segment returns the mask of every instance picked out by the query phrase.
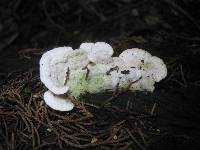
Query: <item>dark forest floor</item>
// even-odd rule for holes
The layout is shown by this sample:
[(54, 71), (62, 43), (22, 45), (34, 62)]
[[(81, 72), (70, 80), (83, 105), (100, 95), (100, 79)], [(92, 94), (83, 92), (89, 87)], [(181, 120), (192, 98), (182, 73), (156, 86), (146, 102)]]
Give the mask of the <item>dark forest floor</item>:
[[(200, 8), (200, 2), (193, 0), (100, 0), (81, 0), (77, 1), (71, 0), (66, 1), (62, 0), (43, 0), (39, 1), (33, 0), (18, 0), (14, 1), (0, 0), (0, 149), (118, 149), (179, 150), (185, 149), (189, 150), (200, 149), (200, 66)], [(112, 45), (115, 50), (115, 55), (126, 49), (136, 47), (144, 49), (161, 58), (166, 62), (168, 70), (168, 77), (164, 80), (156, 85), (156, 90), (152, 93), (123, 93), (117, 96), (108, 108), (85, 106), (80, 103), (73, 111), (65, 113), (57, 112), (47, 107), (42, 100), (42, 94), (45, 88), (39, 80), (39, 66), (38, 62), (42, 53), (54, 47), (63, 46), (71, 46), (76, 49), (81, 43), (87, 41), (104, 41)], [(101, 94), (102, 95), (87, 95), (81, 99), (87, 101), (91, 101), (98, 104), (102, 100), (106, 100), (110, 95)]]

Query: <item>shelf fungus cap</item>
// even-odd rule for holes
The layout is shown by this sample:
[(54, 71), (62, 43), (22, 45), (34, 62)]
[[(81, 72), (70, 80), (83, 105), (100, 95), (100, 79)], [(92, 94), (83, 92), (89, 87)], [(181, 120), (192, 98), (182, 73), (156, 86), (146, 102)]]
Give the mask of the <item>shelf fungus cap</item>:
[(82, 49), (88, 53), (91, 52), (92, 48), (94, 45), (94, 43), (86, 43), (88, 42), (84, 43), (81, 44), (79, 49)]
[[(114, 52), (113, 53), (113, 48), (108, 44), (104, 42), (97, 42), (92, 45), (91, 43), (86, 45), (86, 43), (84, 47), (87, 47), (88, 49), (88, 57), (89, 61), (93, 62), (94, 63), (102, 63), (106, 60), (110, 58), (112, 57), (110, 56), (112, 56)], [(81, 47), (83, 47), (82, 45)], [(90, 48), (90, 52), (89, 50)]]
[(155, 88), (154, 86), (155, 82), (154, 80), (153, 80), (149, 77), (144, 77), (142, 78), (133, 84), (131, 86), (129, 90), (134, 91), (146, 91), (153, 92)]
[(40, 60), (40, 78), (41, 80), (49, 90), (55, 94), (62, 94), (66, 93), (69, 89), (69, 87), (64, 84), (64, 83), (66, 79), (66, 72), (68, 68), (67, 64), (66, 66), (67, 56), (69, 56), (73, 51), (74, 50), (70, 47), (59, 47), (46, 52), (46, 53), (43, 54), (41, 59)]
[(143, 77), (147, 77), (147, 76), (152, 78), (155, 82), (158, 82), (167, 76), (167, 70), (166, 66), (163, 61), (163, 60), (155, 56), (152, 56), (151, 54), (144, 50), (136, 48), (132, 48), (134, 49), (129, 49), (122, 52), (119, 56), (122, 60), (123, 59), (127, 66), (134, 67), (138, 68), (139, 69), (143, 72)]
[(69, 111), (73, 109), (74, 107), (74, 105), (70, 100), (63, 96), (55, 95), (50, 91), (46, 91), (44, 94), (44, 100), (46, 104), (50, 107), (55, 110), (64, 111)]
[(141, 76), (141, 71), (136, 68), (131, 68), (125, 67), (127, 68), (123, 67), (120, 71), (120, 75), (123, 79), (123, 77), (127, 79), (128, 81), (133, 82), (137, 81)]
[(122, 52), (119, 56), (119, 58), (123, 59), (127, 66), (132, 67), (140, 67), (144, 61), (148, 59), (150, 56), (151, 58), (151, 54), (144, 50), (136, 48), (131, 48), (133, 49), (128, 49)]
[(152, 77), (155, 82), (158, 82), (165, 78), (167, 75), (167, 68), (162, 59), (159, 58), (155, 56), (153, 56), (149, 58), (147, 62), (143, 64), (142, 68), (143, 68), (145, 72), (146, 70), (146, 75)]
[(119, 83), (120, 83), (119, 86), (123, 87), (121, 88), (125, 88), (127, 87), (131, 84), (135, 82), (141, 78), (141, 71), (136, 68), (122, 67), (119, 71), (120, 80)]

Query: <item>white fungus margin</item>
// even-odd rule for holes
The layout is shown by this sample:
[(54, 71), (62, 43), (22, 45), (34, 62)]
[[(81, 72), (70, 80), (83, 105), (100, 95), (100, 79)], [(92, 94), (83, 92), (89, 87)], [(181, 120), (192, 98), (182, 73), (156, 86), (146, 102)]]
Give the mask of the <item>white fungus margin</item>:
[(46, 104), (50, 107), (55, 110), (64, 111), (69, 111), (73, 109), (74, 108), (74, 104), (66, 97), (53, 94), (51, 91), (46, 91), (44, 94), (44, 100)]

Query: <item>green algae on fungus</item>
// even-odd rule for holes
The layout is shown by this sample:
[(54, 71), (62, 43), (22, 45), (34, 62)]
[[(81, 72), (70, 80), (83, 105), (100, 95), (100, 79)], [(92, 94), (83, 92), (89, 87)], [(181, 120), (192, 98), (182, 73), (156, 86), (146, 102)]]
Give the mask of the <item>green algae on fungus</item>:
[(74, 96), (76, 98), (80, 96), (80, 95), (85, 93), (87, 89), (88, 81), (86, 79), (86, 72), (87, 74), (86, 70), (80, 70), (79, 68), (79, 70), (72, 72), (70, 75), (69, 81), (67, 82), (67, 86), (71, 88), (70, 89), (69, 91), (71, 96)]
[(104, 87), (106, 83), (104, 79), (104, 76), (100, 75), (98, 76), (93, 76), (95, 77), (91, 78), (88, 80), (88, 84), (87, 89), (89, 93), (97, 93), (105, 89), (104, 88)]
[(86, 92), (90, 93), (94, 93), (99, 92), (100, 89), (102, 89), (102, 91), (105, 84), (104, 85), (104, 80), (102, 76), (100, 76), (88, 77), (86, 80), (86, 76), (87, 72), (86, 70), (80, 70), (73, 72), (70, 76), (69, 82), (67, 84), (70, 88), (70, 95), (76, 97), (74, 98), (78, 98), (81, 95), (85, 94)]

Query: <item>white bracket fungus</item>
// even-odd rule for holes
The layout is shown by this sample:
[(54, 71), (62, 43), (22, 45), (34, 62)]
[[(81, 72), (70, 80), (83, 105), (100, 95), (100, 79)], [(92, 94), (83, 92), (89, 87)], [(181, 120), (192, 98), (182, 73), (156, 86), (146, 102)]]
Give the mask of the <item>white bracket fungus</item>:
[(82, 43), (79, 49), (74, 50), (70, 47), (60, 47), (46, 52), (42, 57), (40, 61), (40, 76), (41, 80), (49, 90), (44, 95), (44, 99), (48, 106), (54, 109), (62, 111), (68, 111), (72, 109), (74, 105), (66, 98), (60, 96), (60, 95), (67, 94), (73, 96), (77, 98), (81, 95), (87, 93), (95, 93), (104, 92), (108, 90), (113, 91), (117, 88), (122, 91), (123, 90), (129, 88), (128, 90), (133, 91), (153, 91), (155, 82), (158, 82), (167, 76), (167, 69), (165, 64), (160, 58), (153, 56), (149, 53), (141, 49), (134, 48), (123, 51), (118, 57), (112, 57), (113, 53), (113, 49), (109, 44), (102, 42), (98, 42), (96, 43)]
[(97, 42), (95, 43), (83, 43), (80, 45), (80, 49), (81, 49), (85, 50), (88, 54), (88, 60), (95, 63), (101, 63), (105, 61), (105, 60), (109, 60), (112, 56), (114, 52), (113, 51), (112, 47), (108, 44), (104, 42)]
[(56, 95), (54, 94), (50, 91), (46, 91), (44, 94), (44, 101), (45, 101), (47, 105), (56, 110), (65, 111), (69, 111), (73, 109), (74, 105), (68, 98), (63, 95), (63, 96)]

